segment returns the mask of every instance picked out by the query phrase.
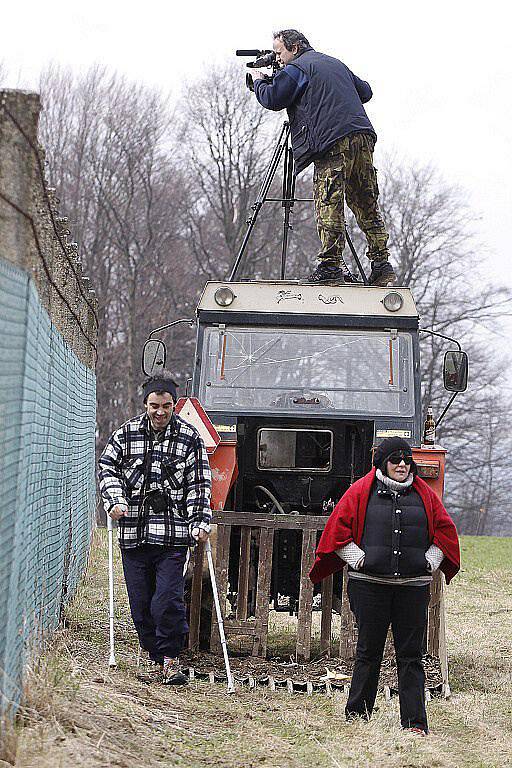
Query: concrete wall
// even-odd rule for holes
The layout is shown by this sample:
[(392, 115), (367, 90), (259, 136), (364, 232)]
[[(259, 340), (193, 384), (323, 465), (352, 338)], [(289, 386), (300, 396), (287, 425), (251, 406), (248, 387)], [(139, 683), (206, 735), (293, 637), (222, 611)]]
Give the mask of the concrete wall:
[(65, 215), (59, 211), (59, 201), (55, 190), (48, 186), (44, 177), (44, 152), (37, 143), (38, 122), (41, 106), (38, 94), (3, 89), (0, 93), (0, 257), (21, 268), (33, 278), (41, 301), (52, 321), (80, 360), (90, 368), (95, 366), (95, 347), (97, 335), (97, 303), (88, 278), (83, 275), (77, 244), (73, 242)]

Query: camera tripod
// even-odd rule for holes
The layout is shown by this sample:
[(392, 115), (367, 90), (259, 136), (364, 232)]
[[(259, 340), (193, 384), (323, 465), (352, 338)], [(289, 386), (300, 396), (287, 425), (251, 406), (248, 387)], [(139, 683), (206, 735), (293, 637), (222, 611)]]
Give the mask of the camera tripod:
[[(265, 202), (281, 202), (283, 209), (283, 225), (281, 258), (280, 279), (285, 280), (289, 233), (292, 227), (290, 220), (294, 204), (298, 202), (312, 202), (314, 198), (295, 198), (295, 167), (290, 138), (290, 125), (286, 120), (283, 124), (269, 164), (266, 171), (255, 201), (252, 206), (252, 212), (247, 221), (247, 229), (238, 253), (228, 278), (228, 282), (234, 282), (261, 208)], [(282, 158), (284, 162), (282, 188), (282, 196), (278, 198), (269, 198), (268, 194)], [(364, 285), (368, 285), (368, 280), (351, 239), (345, 228), (346, 239), (361, 276)]]

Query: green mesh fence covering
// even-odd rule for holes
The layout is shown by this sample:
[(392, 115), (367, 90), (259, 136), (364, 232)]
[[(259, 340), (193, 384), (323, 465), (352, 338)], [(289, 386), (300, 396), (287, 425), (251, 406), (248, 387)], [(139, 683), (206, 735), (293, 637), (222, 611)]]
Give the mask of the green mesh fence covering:
[(58, 332), (41, 304), (33, 282), (25, 273), (0, 259), (0, 688), (3, 708), (19, 703), (24, 665), (42, 638), (58, 625), (62, 609), (73, 594), (86, 563), (94, 517), (95, 496), (94, 475), (95, 447), (95, 375), (77, 357)]

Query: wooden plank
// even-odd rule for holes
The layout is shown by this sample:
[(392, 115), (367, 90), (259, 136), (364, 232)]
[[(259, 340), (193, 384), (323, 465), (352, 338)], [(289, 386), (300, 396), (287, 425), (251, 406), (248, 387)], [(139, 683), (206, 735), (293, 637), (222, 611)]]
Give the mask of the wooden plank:
[(321, 588), (321, 630), (320, 649), (322, 653), (329, 657), (331, 648), (332, 614), (333, 576), (332, 574), (322, 581)]
[(223, 510), (213, 512), (213, 522), (223, 524), (257, 527), (262, 528), (304, 530), (323, 530), (330, 516), (296, 515), (287, 514), (283, 515), (273, 515), (261, 513), (237, 512)]
[[(228, 634), (228, 624), (225, 620), (225, 610), (227, 594), (228, 580), (229, 551), (230, 545), (231, 525), (218, 525), (217, 532), (217, 544), (215, 562), (215, 572), (219, 599), (225, 630), (226, 637)], [(213, 653), (222, 653), (216, 611), (212, 607), (211, 637), (210, 635), (210, 648)]]
[(431, 585), (431, 594), (428, 613), (428, 632), (427, 649), (428, 653), (439, 658), (440, 644), (440, 634), (442, 589), (441, 572), (437, 571), (434, 575)]
[(200, 620), (203, 574), (204, 544), (200, 542), (195, 546), (193, 558), (194, 557), (192, 576), (189, 623), (189, 634), (188, 645), (189, 649), (197, 650), (199, 646)]
[(445, 698), (450, 698), (450, 692), (448, 662), (448, 656), (446, 638), (445, 608), (444, 585), (444, 577), (439, 570), (440, 593), (439, 606), (439, 620), (438, 643), (438, 653), (443, 681), (443, 694)]
[(273, 553), (274, 530), (270, 528), (261, 528), (259, 538), (259, 547), (258, 570), (255, 618), (255, 634), (252, 655), (266, 657), (268, 638), (268, 625), (270, 590)]
[(240, 551), (240, 556), (238, 582), (237, 607), (236, 612), (237, 620), (242, 621), (247, 619), (250, 564), (251, 540), (251, 528), (246, 525), (241, 528)]
[(348, 578), (346, 565), (343, 571), (343, 587), (341, 613), (340, 643), (339, 652), (340, 657), (345, 660), (354, 660), (357, 641), (357, 629), (353, 615), (350, 609), (347, 591)]
[(309, 661), (311, 653), (311, 631), (312, 613), (313, 591), (314, 587), (308, 575), (314, 561), (316, 545), (316, 530), (305, 530), (303, 533), (300, 584), (296, 651), (297, 661)]
[(239, 622), (235, 620), (229, 619), (228, 624), (229, 636), (242, 635), (254, 635), (255, 631), (255, 621), (249, 621)]

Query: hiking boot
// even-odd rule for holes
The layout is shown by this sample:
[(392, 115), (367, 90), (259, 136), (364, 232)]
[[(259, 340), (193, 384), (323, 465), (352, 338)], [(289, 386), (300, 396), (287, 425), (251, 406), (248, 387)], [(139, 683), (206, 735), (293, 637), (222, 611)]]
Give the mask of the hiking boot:
[(418, 735), (424, 737), (428, 736), (428, 731), (420, 727), (411, 727), (403, 729), (407, 731)]
[(371, 273), (369, 279), (369, 284), (372, 286), (379, 286), (383, 287), (396, 283), (396, 275), (392, 266), (389, 261), (384, 260), (382, 261), (373, 261)]
[(362, 282), (357, 276), (350, 272), (347, 267), (347, 271), (342, 270), (343, 272), (344, 282), (347, 284), (361, 284)]
[(136, 675), (137, 679), (144, 683), (151, 684), (159, 682), (162, 680), (162, 672), (163, 666), (161, 663), (149, 661), (144, 664), (144, 668), (142, 670), (138, 671)]
[(326, 285), (343, 285), (345, 282), (345, 277), (341, 268), (332, 262), (328, 263), (321, 262), (313, 272), (307, 277), (299, 280), (299, 284)]
[(172, 659), (165, 656), (164, 661), (162, 675), (162, 683), (165, 685), (185, 685), (189, 682), (187, 676), (180, 670), (178, 658)]

